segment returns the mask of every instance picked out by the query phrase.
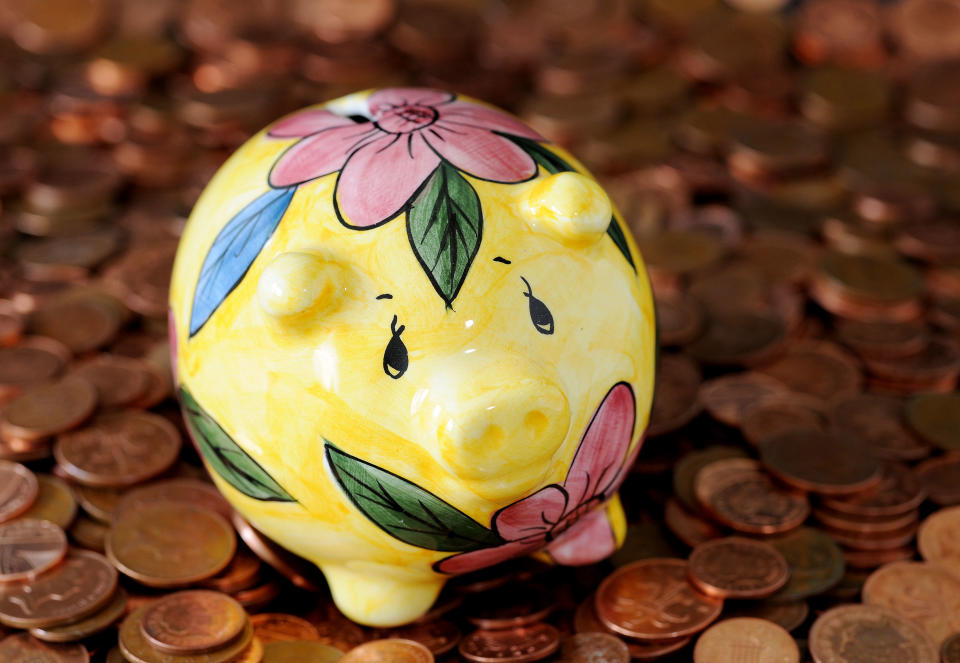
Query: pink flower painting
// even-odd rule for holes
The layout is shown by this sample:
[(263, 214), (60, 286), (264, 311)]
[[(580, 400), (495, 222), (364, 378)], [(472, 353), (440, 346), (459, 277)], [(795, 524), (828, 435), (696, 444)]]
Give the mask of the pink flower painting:
[(502, 544), (461, 553), (439, 561), (434, 567), (440, 572), (456, 574), (472, 571), (543, 549), (557, 562), (566, 565), (581, 565), (595, 562), (611, 554), (616, 548), (616, 543), (605, 513), (604, 504), (617, 490), (640, 448), (639, 443), (627, 459), (627, 451), (634, 431), (635, 403), (633, 393), (626, 383), (618, 383), (608, 393), (594, 415), (581, 441), (563, 484), (551, 484), (495, 513), (492, 520), (492, 529), (504, 540)]
[(464, 173), (476, 178), (505, 183), (519, 182), (533, 177), (537, 171), (536, 161), (525, 150), (502, 133), (542, 142), (542, 137), (511, 116), (486, 106), (457, 99), (453, 94), (432, 89), (394, 88), (374, 92), (367, 100), (367, 121), (359, 122), (324, 109), (309, 109), (279, 121), (269, 129), (272, 138), (300, 138), (275, 162), (268, 181), (272, 187), (294, 186), (339, 171), (334, 202), (338, 215), (347, 226), (361, 229), (374, 227), (398, 215), (437, 169), (442, 160)]

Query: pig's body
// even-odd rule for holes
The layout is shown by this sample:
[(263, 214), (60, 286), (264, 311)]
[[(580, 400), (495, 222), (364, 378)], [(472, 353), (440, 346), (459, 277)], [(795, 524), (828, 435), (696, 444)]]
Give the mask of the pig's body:
[(637, 451), (651, 405), (655, 356), (653, 303), (640, 256), (612, 216), (607, 198), (590, 177), (565, 171), (576, 162), (509, 116), (445, 93), (412, 89), (353, 95), (329, 105), (336, 113), (316, 109), (285, 118), (250, 140), (226, 163), (200, 198), (184, 233), (171, 286), (172, 326), (181, 396), (191, 430), (218, 486), (236, 508), (266, 535), (323, 568), (338, 606), (356, 621), (377, 625), (403, 624), (426, 612), (448, 576), (537, 551), (565, 564), (589, 563), (610, 553), (623, 538), (624, 518), (615, 491)]

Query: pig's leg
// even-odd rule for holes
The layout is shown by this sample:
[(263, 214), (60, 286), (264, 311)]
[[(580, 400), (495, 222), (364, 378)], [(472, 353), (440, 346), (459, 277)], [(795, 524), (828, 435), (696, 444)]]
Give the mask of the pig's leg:
[(330, 587), (335, 604), (348, 618), (365, 625), (380, 627), (396, 626), (408, 623), (424, 615), (435, 601), (447, 578), (430, 572), (416, 574), (405, 568), (386, 567), (373, 563), (353, 562), (340, 565), (323, 565), (322, 569)]

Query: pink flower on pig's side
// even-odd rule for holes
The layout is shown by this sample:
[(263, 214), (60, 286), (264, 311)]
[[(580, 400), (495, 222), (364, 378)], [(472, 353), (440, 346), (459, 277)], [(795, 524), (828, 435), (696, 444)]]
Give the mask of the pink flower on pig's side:
[(437, 571), (454, 574), (469, 572), (544, 548), (555, 561), (569, 566), (593, 563), (611, 554), (616, 548), (614, 536), (606, 516), (604, 505), (621, 484), (641, 445), (637, 444), (629, 456), (625, 458), (634, 431), (635, 401), (631, 388), (626, 383), (618, 383), (608, 393), (594, 415), (581, 441), (563, 484), (551, 484), (495, 513), (492, 522), (493, 530), (506, 541), (502, 545), (461, 553), (441, 560), (434, 566)]
[(443, 160), (472, 177), (503, 183), (519, 182), (536, 176), (537, 165), (529, 154), (500, 133), (541, 141), (542, 137), (509, 115), (485, 106), (456, 99), (454, 94), (425, 88), (393, 88), (375, 91), (367, 100), (369, 122), (360, 122), (324, 109), (302, 111), (275, 123), (267, 133), (273, 138), (301, 138), (283, 153), (270, 172), (269, 183), (276, 188), (293, 186), (339, 171), (334, 198), (336, 211), (346, 226), (361, 229), (374, 227), (398, 215)]

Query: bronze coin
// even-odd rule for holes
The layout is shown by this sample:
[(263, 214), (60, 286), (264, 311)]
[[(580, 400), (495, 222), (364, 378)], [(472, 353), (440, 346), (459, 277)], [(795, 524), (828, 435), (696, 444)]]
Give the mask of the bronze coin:
[(739, 537), (727, 537), (706, 542), (697, 546), (691, 553), (688, 562), (689, 579), (697, 589), (706, 594), (723, 598), (760, 598), (773, 594), (787, 582), (789, 573), (787, 563), (782, 554), (767, 543)]
[(107, 523), (111, 522), (118, 504), (124, 497), (128, 491), (125, 489), (88, 486), (76, 484), (71, 487), (75, 497), (85, 512), (92, 517), (101, 522)]
[(125, 411), (97, 416), (89, 427), (59, 436), (54, 447), (54, 454), (59, 465), (78, 482), (95, 486), (119, 487), (138, 483), (153, 477), (168, 469), (176, 460), (180, 450), (181, 440), (179, 432), (169, 421), (157, 415), (143, 412)]
[(850, 534), (881, 534), (895, 532), (918, 522), (918, 511), (915, 510), (892, 516), (870, 517), (858, 516), (854, 517), (843, 513), (823, 508), (814, 509), (814, 515), (819, 523), (832, 530), (838, 530)]
[(921, 490), (925, 492), (931, 501), (941, 506), (949, 506), (960, 504), (960, 454), (956, 452), (939, 457), (928, 459), (915, 467), (914, 471)]
[(741, 449), (737, 447), (716, 445), (686, 453), (673, 467), (673, 483), (674, 497), (690, 510), (699, 510), (700, 506), (694, 494), (694, 486), (696, 475), (701, 469), (715, 460), (737, 457), (746, 457), (746, 453)]
[(558, 663), (627, 663), (631, 660), (630, 653), (625, 643), (617, 637), (603, 633), (589, 632), (575, 634), (566, 638), (562, 643)]
[(132, 404), (144, 395), (150, 385), (151, 374), (144, 366), (144, 362), (140, 360), (108, 354), (102, 354), (82, 364), (73, 370), (72, 374), (85, 379), (95, 386), (101, 408), (117, 408)]
[(960, 662), (960, 633), (957, 633), (947, 638), (943, 643), (940, 651), (941, 663), (956, 663)]
[(69, 356), (69, 352), (62, 348), (66, 353), (66, 358), (62, 354), (42, 347), (34, 347), (27, 345), (0, 348), (0, 395), (8, 398), (17, 394), (22, 389), (30, 385), (46, 382), (60, 374)]
[(104, 294), (91, 291), (77, 291), (69, 293), (45, 305), (35, 313), (31, 320), (31, 328), (34, 333), (52, 338), (62, 343), (75, 354), (82, 354), (107, 345), (116, 335), (124, 320), (123, 308), (116, 300)]
[(417, 642), (428, 648), (436, 658), (453, 650), (458, 644), (461, 639), (461, 633), (458, 627), (452, 622), (443, 619), (411, 624), (407, 626), (390, 629), (384, 629), (378, 634), (378, 638), (403, 639)]
[(782, 345), (786, 332), (785, 326), (780, 317), (774, 314), (742, 310), (719, 313), (715, 313), (708, 317), (706, 328), (702, 335), (686, 347), (689, 353), (704, 364), (715, 365), (753, 365), (771, 357)]
[(228, 565), (236, 549), (236, 539), (233, 530), (224, 518), (213, 511), (171, 502), (145, 504), (128, 511), (115, 521), (106, 541), (106, 554), (120, 571), (143, 584), (154, 587), (172, 587), (183, 586), (215, 575)]
[(752, 445), (760, 449), (770, 438), (798, 429), (807, 428), (822, 431), (825, 427), (825, 417), (818, 402), (813, 399), (805, 398), (798, 393), (787, 396), (763, 398), (744, 410), (740, 427), (745, 439)]
[(862, 394), (854, 397), (842, 399), (834, 404), (830, 414), (831, 422), (836, 432), (849, 439), (857, 440), (869, 449), (870, 453), (878, 458), (903, 461), (921, 460), (931, 453), (931, 445), (921, 440), (904, 425), (903, 416), (904, 410), (902, 401), (896, 397), (873, 394)]
[(265, 659), (265, 647), (255, 636), (250, 642), (246, 649), (244, 650), (228, 663), (263, 663)]
[(67, 551), (67, 543), (66, 536), (60, 527), (44, 520), (21, 518), (14, 521), (0, 525), (0, 583), (18, 580), (28, 580), (53, 567), (63, 559)]
[(921, 525), (918, 534), (918, 548), (921, 555), (927, 562), (939, 564), (945, 568), (960, 574), (960, 506), (941, 509), (927, 517)]
[[(301, 641), (277, 641), (263, 646), (263, 663), (299, 663), (303, 662), (318, 663), (334, 663), (344, 658), (343, 652), (331, 646), (317, 642)], [(398, 657), (397, 661), (406, 661), (406, 659)], [(374, 659), (369, 660), (377, 661), (390, 659)]]
[(788, 388), (781, 382), (764, 374), (748, 371), (721, 376), (705, 381), (700, 387), (700, 399), (711, 416), (726, 425), (740, 427), (743, 413), (751, 404), (764, 397), (788, 393)]
[(314, 565), (294, 555), (264, 536), (235, 511), (232, 516), (232, 522), (237, 532), (253, 553), (296, 586), (309, 591), (322, 591), (325, 583)]
[(675, 355), (661, 354), (658, 361), (656, 389), (647, 432), (649, 436), (660, 435), (681, 428), (692, 420), (701, 411), (698, 396), (698, 389), (700, 385), (700, 372), (695, 362), (683, 355)]
[(854, 533), (829, 527), (820, 528), (837, 543), (849, 550), (873, 551), (886, 550), (895, 550), (900, 549), (912, 543), (918, 529), (918, 524), (914, 521), (899, 529), (887, 532), (873, 532), (869, 533), (859, 532)]
[(46, 573), (30, 581), (0, 586), (0, 622), (18, 628), (41, 628), (54, 626), (80, 619), (97, 611), (110, 600), (117, 586), (117, 572), (103, 556), (92, 552), (75, 550), (68, 553), (63, 562)]
[(75, 518), (77, 511), (77, 504), (70, 487), (66, 482), (53, 475), (37, 474), (37, 480), (39, 489), (36, 500), (27, 511), (23, 512), (22, 517), (46, 520), (51, 522), (63, 529), (68, 528)]
[(321, 602), (306, 618), (315, 626), (319, 634), (318, 641), (345, 652), (361, 644), (368, 639), (365, 631), (359, 626), (345, 617), (332, 602), (327, 603)]
[(802, 527), (784, 535), (770, 538), (766, 541), (779, 551), (786, 559), (790, 574), (787, 582), (772, 598), (779, 601), (790, 601), (810, 597), (827, 591), (842, 579), (844, 568), (844, 557), (838, 546), (830, 537), (818, 530), (807, 527)]
[(844, 549), (843, 554), (846, 565), (849, 569), (861, 571), (873, 570), (890, 563), (915, 559), (916, 549), (911, 545), (900, 548), (882, 550), (862, 550)]
[(960, 451), (960, 396), (955, 392), (939, 394), (924, 394), (914, 397), (907, 405), (905, 409), (906, 420), (914, 431), (927, 442), (947, 451)]
[(123, 493), (116, 503), (111, 519), (120, 518), (127, 509), (134, 509), (140, 505), (166, 501), (192, 505), (214, 511), (229, 520), (233, 514), (233, 509), (219, 491), (210, 482), (189, 478), (174, 478), (155, 481), (147, 485), (135, 487)]
[(482, 630), (495, 630), (526, 625), (544, 620), (550, 613), (553, 606), (544, 587), (514, 582), (499, 588), (495, 588), (468, 598), (465, 603), (464, 610), (468, 621)]
[(823, 505), (828, 509), (854, 517), (867, 519), (872, 518), (890, 517), (905, 514), (917, 508), (923, 502), (925, 495), (913, 470), (899, 463), (884, 463), (881, 468), (881, 480), (879, 484), (860, 493), (840, 496), (823, 496)]
[(0, 459), (0, 522), (5, 522), (20, 515), (29, 508), (36, 499), (39, 489), (36, 477), (29, 469), (22, 465)]
[(766, 441), (760, 449), (761, 460), (768, 470), (785, 483), (798, 489), (832, 495), (857, 493), (879, 483), (881, 478), (881, 467), (879, 462), (868, 454), (864, 448), (843, 438), (813, 429), (799, 429), (780, 434)]
[(804, 600), (780, 601), (756, 601), (746, 600), (744, 601), (729, 601), (725, 605), (722, 617), (726, 618), (743, 617), (749, 617), (767, 620), (779, 625), (788, 631), (793, 631), (801, 626), (806, 620), (809, 614), (809, 606)]
[(140, 626), (143, 634), (153, 648), (172, 654), (196, 654), (216, 650), (230, 643), (243, 631), (248, 619), (247, 614), (237, 602), (225, 594), (207, 590), (190, 590), (171, 594), (149, 605), (142, 614)]
[(248, 619), (241, 633), (235, 640), (219, 650), (200, 654), (182, 655), (169, 654), (153, 648), (143, 635), (141, 625), (143, 616), (150, 604), (135, 609), (124, 618), (119, 627), (119, 647), (125, 658), (131, 663), (224, 663), (231, 662), (249, 647), (253, 638), (253, 628)]
[(37, 440), (75, 428), (88, 418), (93, 412), (97, 404), (97, 392), (93, 385), (84, 378), (76, 376), (67, 376), (55, 383), (29, 388), (7, 405), (0, 420), (0, 431), (4, 436), (27, 440)]
[(695, 481), (695, 495), (702, 506), (718, 521), (740, 532), (755, 534), (770, 534), (788, 531), (800, 526), (810, 513), (809, 503), (803, 494), (783, 489), (775, 485), (762, 471), (757, 461), (745, 458), (730, 458), (712, 462), (698, 472)]
[(313, 641), (318, 640), (319, 634), (316, 628), (309, 622), (299, 617), (282, 613), (261, 613), (251, 617), (255, 635), (265, 646), (273, 642), (292, 640), (307, 641)]
[(862, 593), (864, 603), (886, 608), (924, 630), (938, 647), (947, 636), (960, 629), (960, 578), (941, 567), (927, 563), (903, 561), (888, 564), (873, 572), (864, 585)]
[(830, 345), (820, 344), (793, 344), (781, 357), (758, 370), (764, 374), (772, 377), (793, 391), (819, 399), (825, 403), (830, 403), (839, 398), (855, 394), (860, 391), (863, 379), (861, 371), (856, 360), (843, 351)]
[(30, 634), (41, 641), (59, 643), (74, 642), (88, 638), (109, 628), (123, 616), (126, 608), (127, 600), (127, 594), (122, 588), (118, 588), (109, 602), (100, 610), (78, 621), (59, 626), (31, 629)]
[(246, 547), (238, 546), (236, 553), (227, 567), (216, 575), (201, 582), (202, 586), (222, 592), (231, 593), (250, 588), (257, 583), (262, 567), (260, 559), (247, 550)]
[(75, 519), (68, 530), (69, 536), (74, 543), (82, 548), (103, 554), (105, 551), (105, 539), (109, 528), (103, 523), (82, 515)]
[(811, 628), (809, 642), (811, 653), (818, 663), (846, 663), (854, 661), (869, 661), (873, 663), (938, 663), (937, 648), (929, 637), (916, 627), (893, 612), (871, 605), (843, 605), (831, 609), (820, 615)]
[(657, 296), (655, 305), (657, 313), (656, 322), (659, 342), (662, 347), (687, 344), (695, 339), (701, 331), (704, 315), (698, 302), (681, 294), (666, 296)]
[(693, 663), (737, 663), (748, 660), (758, 663), (800, 663), (800, 651), (795, 641), (786, 630), (770, 621), (747, 617), (739, 617), (724, 620), (709, 627), (699, 638), (693, 652)]
[(677, 499), (669, 498), (664, 509), (664, 521), (670, 532), (686, 545), (692, 548), (705, 542), (722, 537), (724, 533), (713, 522), (686, 508)]
[(687, 579), (687, 562), (676, 559), (649, 559), (635, 562), (619, 568), (602, 582), (597, 591), (595, 601), (597, 615), (606, 626), (616, 632), (632, 638), (646, 640), (662, 640), (682, 637), (701, 631), (719, 615), (723, 604), (722, 600), (703, 595), (694, 589)]
[[(654, 660), (683, 648), (691, 641), (691, 637), (681, 637), (676, 639), (660, 641), (651, 641), (629, 640), (624, 641), (627, 646), (630, 658), (635, 661), (645, 661)], [(574, 617), (574, 629), (576, 633), (600, 633), (610, 635), (618, 638), (622, 637), (604, 625), (596, 614), (595, 603), (595, 594), (591, 594), (577, 607)]]
[(432, 663), (434, 657), (424, 645), (410, 640), (396, 639), (383, 639), (379, 640), (373, 640), (353, 648), (340, 660), (346, 663)]
[(0, 659), (7, 663), (90, 663), (89, 653), (82, 644), (50, 644), (42, 642), (26, 634), (19, 634), (0, 640)]
[[(548, 657), (559, 648), (559, 633), (554, 627), (548, 624), (541, 623), (529, 626), (503, 630), (490, 631), (478, 630), (466, 636), (462, 639), (458, 648), (461, 656), (471, 663), (531, 663)], [(351, 651), (349, 656), (360, 648)]]

